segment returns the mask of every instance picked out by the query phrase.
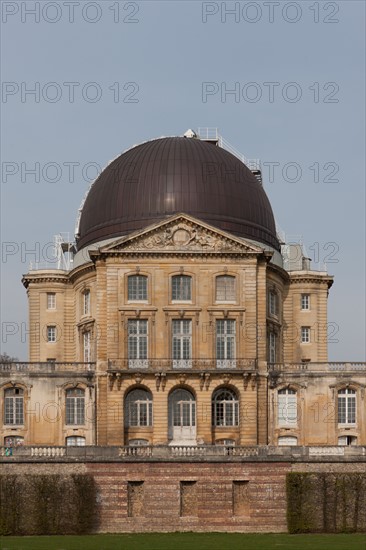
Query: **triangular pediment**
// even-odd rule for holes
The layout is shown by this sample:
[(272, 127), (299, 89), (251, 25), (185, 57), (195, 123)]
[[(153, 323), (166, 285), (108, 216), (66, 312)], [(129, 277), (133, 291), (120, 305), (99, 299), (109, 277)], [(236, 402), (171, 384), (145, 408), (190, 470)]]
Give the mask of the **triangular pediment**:
[(119, 239), (100, 249), (100, 253), (126, 253), (130, 252), (149, 253), (227, 253), (258, 254), (262, 253), (263, 249), (238, 237), (233, 236), (212, 226), (185, 214), (178, 214), (125, 237)]

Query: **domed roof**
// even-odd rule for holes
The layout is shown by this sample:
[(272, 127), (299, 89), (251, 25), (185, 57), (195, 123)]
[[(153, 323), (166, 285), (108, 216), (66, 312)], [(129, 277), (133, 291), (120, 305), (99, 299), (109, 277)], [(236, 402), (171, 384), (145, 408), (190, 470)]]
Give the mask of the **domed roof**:
[(264, 189), (250, 170), (234, 155), (210, 142), (188, 137), (172, 137), (153, 140), (136, 146), (119, 156), (102, 172), (90, 189), (81, 212), (77, 242), (78, 249), (96, 242), (128, 234), (177, 213), (187, 213), (216, 227), (241, 237), (250, 239), (279, 249), (272, 209)]

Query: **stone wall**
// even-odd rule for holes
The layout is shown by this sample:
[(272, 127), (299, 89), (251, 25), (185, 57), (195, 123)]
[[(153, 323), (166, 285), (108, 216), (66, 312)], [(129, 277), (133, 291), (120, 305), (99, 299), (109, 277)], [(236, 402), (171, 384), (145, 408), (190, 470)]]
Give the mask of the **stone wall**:
[(273, 459), (261, 457), (217, 457), (213, 459), (183, 458), (174, 460), (140, 459), (88, 460), (68, 457), (60, 458), (34, 458), (32, 462), (11, 462), (15, 457), (7, 458), (2, 465), (2, 475), (51, 475), (89, 474), (93, 477), (96, 485), (99, 516), (94, 532), (167, 532), (171, 531), (274, 532), (287, 532), (287, 517), (286, 479), (289, 472), (308, 472), (361, 473), (365, 471), (365, 457), (361, 454), (351, 462), (344, 457), (319, 457), (303, 461), (284, 456)]

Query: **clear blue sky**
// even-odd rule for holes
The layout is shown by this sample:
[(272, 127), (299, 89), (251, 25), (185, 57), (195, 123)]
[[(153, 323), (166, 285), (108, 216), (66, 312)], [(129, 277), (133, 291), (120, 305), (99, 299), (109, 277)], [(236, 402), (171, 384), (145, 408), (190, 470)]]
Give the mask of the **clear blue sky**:
[[(198, 2), (200, 1), (81, 2), (40, 2), (36, 17), (29, 12), (37, 8), (37, 2), (2, 2), (2, 73), (1, 132), (2, 136), (1, 227), (2, 234), (1, 292), (2, 351), (27, 359), (27, 341), (20, 325), (27, 322), (27, 294), (19, 281), (37, 255), (26, 250), (42, 250), (57, 232), (74, 231), (77, 210), (95, 172), (89, 162), (102, 166), (133, 144), (162, 135), (181, 135), (189, 128), (214, 127), (245, 156), (278, 163), (272, 183), (268, 168), (264, 168), (264, 185), (273, 206), (277, 222), (288, 235), (301, 235), (311, 257), (324, 261), (328, 255), (328, 271), (336, 277), (329, 299), (329, 321), (340, 328), (328, 348), (331, 360), (365, 360), (365, 42), (365, 5), (364, 1), (322, 2), (239, 2), (236, 14), (224, 13), (235, 7), (235, 2)], [(12, 322), (20, 326), (18, 334), (8, 337), (3, 329)], [(39, 162), (40, 181), (25, 171)], [(70, 181), (70, 163), (74, 163), (74, 181)], [(299, 182), (293, 164), (302, 167)], [(39, 86), (36, 97), (25, 92)], [(226, 91), (236, 89), (239, 96)], [(102, 96), (94, 102), (95, 94)]]

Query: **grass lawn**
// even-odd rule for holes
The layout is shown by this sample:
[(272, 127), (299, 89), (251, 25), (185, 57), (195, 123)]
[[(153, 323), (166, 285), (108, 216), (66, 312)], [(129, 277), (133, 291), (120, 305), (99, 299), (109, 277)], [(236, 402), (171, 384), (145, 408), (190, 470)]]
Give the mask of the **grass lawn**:
[(222, 534), (214, 533), (210, 534), (175, 533), (171, 534), (140, 534), (83, 536), (23, 537), (0, 537), (0, 550), (7, 550), (233, 550), (265, 550), (280, 549), (300, 550), (304, 549), (315, 550), (366, 550), (366, 535), (310, 535), (258, 534)]

